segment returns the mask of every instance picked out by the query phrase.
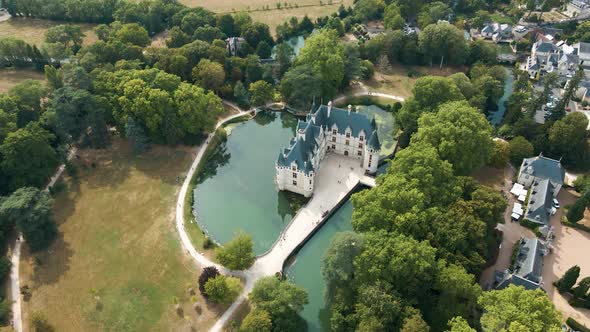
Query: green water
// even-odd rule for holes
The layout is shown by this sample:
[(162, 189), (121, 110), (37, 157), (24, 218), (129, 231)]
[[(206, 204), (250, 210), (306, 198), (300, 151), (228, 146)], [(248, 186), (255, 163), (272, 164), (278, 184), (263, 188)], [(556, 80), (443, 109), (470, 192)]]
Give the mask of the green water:
[(238, 232), (242, 231), (253, 236), (255, 253), (260, 254), (270, 248), (282, 230), (294, 215), (290, 207), (285, 193), (278, 192), (274, 184), (275, 162), (280, 148), (284, 147), (295, 134), (297, 119), (288, 113), (259, 113), (256, 118), (233, 127), (227, 141), (219, 147), (214, 155), (208, 159), (207, 176), (195, 189), (193, 211), (200, 226), (215, 242), (226, 243)]
[(359, 112), (366, 114), (371, 118), (374, 116), (377, 124), (377, 132), (382, 146), (381, 149), (381, 156), (387, 156), (393, 153), (397, 140), (395, 134), (396, 130), (395, 125), (395, 119), (393, 114), (384, 110), (376, 105), (359, 105)]
[(286, 268), (286, 272), (288, 279), (306, 289), (309, 296), (309, 303), (305, 306), (301, 316), (307, 321), (309, 331), (329, 331), (328, 325), (329, 321), (325, 307), (324, 297), (325, 285), (321, 272), (321, 261), (324, 253), (327, 249), (335, 233), (352, 230), (351, 220), (352, 214), (352, 203), (348, 200), (339, 210), (335, 212), (323, 226), (299, 252), (294, 261), (290, 266)]

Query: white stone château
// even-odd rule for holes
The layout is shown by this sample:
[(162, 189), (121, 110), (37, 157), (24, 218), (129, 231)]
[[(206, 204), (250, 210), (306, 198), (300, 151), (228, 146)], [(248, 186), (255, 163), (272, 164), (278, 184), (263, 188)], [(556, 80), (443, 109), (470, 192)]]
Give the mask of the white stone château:
[(376, 123), (374, 119), (370, 120), (366, 115), (353, 111), (350, 104), (347, 110), (339, 109), (332, 106), (332, 101), (327, 105), (322, 105), (317, 108), (313, 105), (311, 111), (307, 116), (305, 121), (298, 121), (296, 136), (290, 142), (289, 147), (282, 149), (279, 153), (276, 163), (276, 182), (279, 190), (286, 190), (301, 194), (307, 197), (312, 196), (315, 182), (315, 176), (320, 168), (322, 159), (329, 153), (335, 153), (360, 160), (359, 166), (364, 168), (366, 173), (373, 174), (377, 171), (379, 158), (380, 144), (376, 129)]

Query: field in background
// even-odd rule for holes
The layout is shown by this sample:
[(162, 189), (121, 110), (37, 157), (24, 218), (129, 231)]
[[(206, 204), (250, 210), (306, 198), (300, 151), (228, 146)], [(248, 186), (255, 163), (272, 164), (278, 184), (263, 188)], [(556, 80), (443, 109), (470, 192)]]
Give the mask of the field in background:
[[(193, 149), (185, 147), (172, 148), (156, 146), (142, 156), (133, 156), (127, 143), (115, 138), (112, 146), (105, 150), (80, 150), (75, 161), (78, 171), (75, 177), (68, 176), (65, 180), (66, 188), (56, 196), (55, 214), (60, 236), (48, 251), (35, 256), (24, 250), (21, 266), (21, 286), (27, 285), (32, 291), (32, 297), (23, 303), (24, 320), (26, 328), (32, 313), (39, 312), (59, 331), (178, 331), (207, 330), (224, 308), (209, 306), (199, 294), (196, 282), (200, 272), (187, 255), (183, 255), (174, 225), (174, 213), (176, 198), (182, 178), (193, 156)], [(182, 306), (183, 314), (177, 314), (175, 307), (176, 300)], [(195, 295), (189, 294), (189, 287), (197, 291)], [(197, 309), (192, 307), (194, 300), (200, 305)], [(97, 305), (96, 295), (100, 300), (101, 305)]]
[[(24, 40), (26, 42), (31, 44), (40, 45), (44, 42), (44, 35), (46, 30), (51, 27), (61, 24), (65, 24), (68, 22), (60, 22), (48, 20), (28, 18), (12, 18), (8, 20), (0, 23), (0, 38), (7, 37), (12, 37)], [(83, 23), (71, 23), (73, 24), (81, 26), (83, 34), (85, 32), (84, 44), (87, 45), (94, 42), (98, 39), (93, 31), (93, 29), (97, 24)]]
[(460, 67), (455, 67), (445, 66), (441, 69), (437, 66), (430, 67), (426, 66), (410, 66), (392, 65), (389, 69), (384, 72), (377, 71), (372, 79), (363, 82), (367, 87), (371, 91), (391, 94), (406, 98), (412, 95), (412, 89), (418, 77), (430, 75), (439, 76), (447, 76), (459, 72), (464, 72), (466, 68)]
[[(332, 1), (328, 0), (306, 0), (284, 1), (261, 0), (239, 1), (195, 0), (180, 0), (180, 2), (190, 7), (195, 7), (200, 6), (218, 13), (231, 13), (245, 11), (256, 21), (262, 22), (269, 25), (272, 34), (275, 34), (275, 27), (280, 24), (289, 20), (290, 17), (294, 16), (301, 20), (306, 15), (313, 19), (323, 16), (329, 15), (337, 11), (341, 3), (347, 7), (352, 5), (353, 0), (336, 0)], [(289, 3), (289, 9), (277, 9), (277, 3), (281, 3), (281, 7)], [(261, 10), (268, 5), (271, 10)], [(295, 3), (300, 8), (295, 8)]]
[(4, 69), (0, 71), (0, 93), (4, 93), (14, 86), (26, 79), (38, 80), (45, 81), (44, 73), (40, 72), (30, 69), (24, 69), (14, 70)]

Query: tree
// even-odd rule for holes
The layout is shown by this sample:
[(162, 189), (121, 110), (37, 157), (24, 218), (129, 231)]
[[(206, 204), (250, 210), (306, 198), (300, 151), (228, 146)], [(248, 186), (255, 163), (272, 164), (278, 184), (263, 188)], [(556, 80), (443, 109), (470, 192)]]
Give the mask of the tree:
[(520, 165), (524, 159), (532, 156), (534, 152), (534, 148), (532, 144), (523, 137), (521, 136), (517, 136), (509, 142), (510, 157), (510, 161), (515, 165)]
[(494, 143), (494, 148), (491, 155), (489, 163), (492, 166), (496, 168), (502, 168), (509, 162), (510, 158), (510, 145), (508, 142), (501, 140), (495, 140)]
[(442, 105), (437, 113), (427, 113), (421, 116), (418, 122), (418, 131), (411, 142), (425, 142), (436, 148), (441, 158), (450, 162), (457, 174), (466, 175), (486, 164), (490, 158), (493, 147), (491, 137), (492, 129), (486, 118), (477, 110), (464, 102), (452, 102)]
[(282, 77), (287, 70), (288, 70), (292, 63), (294, 55), (294, 50), (288, 43), (284, 42), (277, 45), (275, 53), (275, 56), (279, 66), (279, 77)]
[(341, 291), (346, 293), (354, 290), (349, 285), (354, 282), (354, 260), (362, 251), (364, 247), (364, 237), (360, 234), (353, 232), (340, 232), (335, 235), (331, 242), (322, 259), (322, 263), (321, 270), (323, 278), (327, 286), (325, 296), (327, 303), (331, 303), (336, 296), (337, 292)]
[(177, 26), (174, 26), (169, 30), (167, 39), (166, 40), (166, 46), (169, 48), (178, 48), (191, 42), (191, 37), (183, 31)]
[(256, 310), (256, 309), (249, 312), (240, 325), (239, 332), (270, 332), (272, 329), (272, 322), (269, 313), (263, 310)]
[(588, 119), (582, 112), (574, 112), (555, 122), (549, 130), (549, 143), (552, 149), (552, 153), (557, 157), (563, 157), (563, 160), (566, 165), (583, 168), (588, 166), (583, 166), (587, 160), (588, 154), (588, 145), (587, 140), (588, 134), (586, 130), (588, 123)]
[(401, 328), (400, 332), (429, 332), (430, 328), (427, 323), (423, 320), (422, 315), (416, 309), (416, 311), (404, 319), (402, 328)]
[(49, 86), (52, 90), (56, 90), (62, 87), (64, 83), (63, 80), (63, 76), (61, 72), (56, 68), (52, 66), (47, 65), (44, 67), (45, 77)]
[(580, 83), (585, 76), (584, 70), (580, 67), (576, 72), (573, 78), (570, 79), (567, 83), (562, 98), (558, 102), (556, 106), (552, 115), (552, 118), (559, 119), (566, 115), (566, 110), (572, 97), (574, 97)]
[(231, 303), (239, 294), (241, 287), (240, 280), (236, 278), (232, 277), (227, 277), (222, 275), (218, 275), (214, 277), (209, 279), (205, 284), (205, 294), (207, 294), (207, 298), (217, 303)]
[(588, 290), (589, 292), (590, 288), (590, 277), (585, 277), (579, 282), (577, 286), (572, 289), (572, 293), (578, 298), (584, 299), (585, 298), (589, 296)]
[(3, 142), (6, 137), (8, 134), (17, 130), (17, 125), (16, 123), (17, 119), (16, 114), (10, 112), (6, 112), (0, 108), (0, 142)]
[(272, 49), (270, 45), (265, 41), (261, 41), (258, 45), (256, 49), (256, 54), (262, 59), (266, 59), (270, 58), (272, 53)]
[(85, 36), (82, 32), (80, 26), (66, 24), (68, 25), (60, 25), (54, 26), (48, 29), (45, 33), (45, 42), (48, 43), (58, 44), (64, 48), (72, 50), (73, 53), (75, 53), (81, 48), (83, 40)]
[(274, 41), (272, 38), (268, 25), (259, 22), (255, 22), (242, 27), (241, 36), (246, 40), (249, 45), (256, 49), (261, 41), (265, 41), (269, 45), (274, 45)]
[(213, 62), (207, 59), (202, 59), (196, 67), (192, 71), (192, 76), (196, 83), (207, 89), (217, 92), (219, 92), (225, 80), (225, 72), (222, 65), (216, 62)]
[(48, 247), (57, 235), (57, 228), (53, 220), (53, 200), (47, 192), (31, 187), (22, 187), (14, 192), (12, 195), (2, 201), (0, 207), (0, 219), (4, 219), (11, 224), (15, 224), (22, 233), (28, 245), (32, 251), (40, 250)]
[(253, 263), (255, 259), (253, 251), (253, 242), (251, 236), (244, 234), (237, 234), (233, 239), (222, 247), (217, 249), (217, 258), (221, 264), (230, 269), (235, 270), (244, 270), (250, 267)]
[(215, 40), (224, 40), (228, 37), (218, 28), (210, 25), (205, 25), (207, 26), (200, 27), (196, 29), (193, 35), (193, 39), (198, 40), (207, 41), (205, 42), (211, 43)]
[(398, 30), (402, 28), (405, 22), (402, 16), (399, 8), (396, 3), (392, 3), (385, 7), (384, 16), (384, 26), (389, 29)]
[(151, 40), (148, 33), (145, 28), (140, 25), (136, 23), (123, 24), (119, 29), (117, 29), (111, 34), (111, 38), (115, 39), (123, 43), (127, 43), (141, 47), (145, 47), (151, 43)]
[(580, 270), (579, 266), (575, 265), (567, 270), (565, 274), (558, 280), (555, 283), (556, 288), (558, 289), (560, 293), (569, 292), (576, 283), (578, 278), (580, 274)]
[(267, 82), (263, 81), (257, 81), (250, 84), (249, 91), (251, 98), (250, 100), (252, 105), (256, 106), (260, 106), (265, 104), (272, 99), (274, 94), (274, 90), (271, 85)]
[(408, 301), (413, 302), (418, 302), (428, 296), (429, 286), (433, 281), (436, 269), (435, 249), (426, 242), (420, 242), (411, 237), (393, 234), (388, 236), (383, 232), (366, 233), (365, 240), (365, 250), (355, 258), (355, 274), (359, 283), (367, 285), (381, 282), (380, 287), (388, 292), (395, 291)]
[(234, 87), (234, 96), (239, 106), (243, 108), (249, 107), (250, 103), (249, 100), (249, 96), (248, 92), (241, 81), (237, 81)]
[(249, 297), (251, 302), (256, 310), (263, 310), (269, 313), (274, 331), (288, 331), (301, 330), (306, 324), (298, 314), (308, 302), (308, 295), (304, 289), (294, 284), (285, 281), (281, 281), (272, 275), (258, 280), (255, 284)]
[(334, 30), (322, 30), (322, 31), (309, 37), (306, 41), (305, 46), (301, 49), (296, 61), (297, 65), (309, 65), (313, 70), (321, 75), (322, 83), (321, 91), (323, 96), (329, 98), (333, 97), (341, 86), (344, 78), (345, 70), (345, 61), (344, 48), (337, 35)]
[(279, 88), (279, 90), (287, 102), (293, 107), (304, 110), (308, 110), (311, 105), (314, 98), (318, 99), (322, 97), (321, 88), (323, 79), (322, 79), (321, 74), (315, 71), (311, 65), (301, 65), (292, 67), (288, 70), (281, 81)]
[(214, 266), (208, 266), (203, 269), (200, 275), (198, 281), (200, 293), (204, 295), (202, 296), (207, 296), (206, 292), (205, 291), (205, 285), (207, 281), (219, 275), (220, 274), (216, 267)]
[(135, 153), (142, 153), (146, 151), (149, 147), (150, 141), (146, 133), (144, 128), (132, 117), (128, 117), (127, 122), (125, 126), (125, 135), (130, 142)]
[(21, 187), (28, 186), (42, 186), (48, 178), (54, 171), (58, 163), (58, 159), (56, 153), (50, 144), (55, 136), (48, 132), (35, 123), (22, 128), (8, 134), (5, 140), (0, 146), (0, 154), (3, 158), (0, 162), (0, 167), (8, 179), (8, 186), (9, 190), (14, 190)]
[(510, 285), (508, 288), (484, 292), (478, 301), (484, 312), (480, 320), (483, 331), (487, 332), (504, 330), (511, 331), (524, 331), (524, 328), (516, 329), (517, 327), (522, 326), (534, 331), (559, 331), (561, 323), (561, 316), (547, 296), (548, 295), (539, 289), (533, 291), (527, 290), (520, 286)]
[(230, 37), (235, 36), (236, 32), (235, 31), (235, 22), (233, 16), (229, 14), (223, 14), (217, 16), (217, 21), (216, 26), (218, 26), (224, 34)]
[(431, 24), (436, 24), (440, 20), (447, 20), (453, 12), (452, 10), (446, 3), (438, 1), (434, 1), (427, 6), (423, 7), (421, 11), (418, 16), (418, 21), (419, 25), (423, 28)]
[(34, 80), (25, 80), (20, 83), (9, 90), (9, 95), (13, 97), (18, 109), (17, 118), (18, 119), (17, 123), (19, 128), (26, 126), (30, 122), (38, 119), (43, 109), (42, 103), (41, 102), (48, 92), (46, 87), (41, 82)]
[(449, 329), (448, 328), (447, 332), (476, 332), (476, 330), (470, 327), (467, 321), (462, 317), (454, 317), (454, 318), (450, 320), (448, 325)]
[(584, 215), (586, 209), (590, 204), (590, 191), (584, 193), (581, 197), (577, 199), (573, 205), (568, 209), (567, 215), (568, 221), (575, 223), (582, 219)]
[(419, 34), (419, 44), (420, 48), (425, 55), (430, 57), (432, 62), (434, 58), (440, 58), (441, 66), (444, 60), (452, 64), (463, 64), (466, 58), (468, 49), (462, 31), (450, 24), (443, 23), (429, 25)]

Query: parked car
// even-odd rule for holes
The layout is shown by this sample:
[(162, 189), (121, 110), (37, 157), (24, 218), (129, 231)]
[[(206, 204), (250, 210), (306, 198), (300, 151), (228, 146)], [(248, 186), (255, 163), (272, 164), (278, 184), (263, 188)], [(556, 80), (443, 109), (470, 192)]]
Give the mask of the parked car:
[(560, 204), (558, 200), (554, 198), (553, 201), (553, 206), (557, 209), (561, 208), (560, 207)]

